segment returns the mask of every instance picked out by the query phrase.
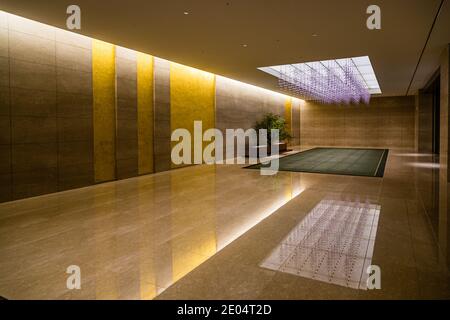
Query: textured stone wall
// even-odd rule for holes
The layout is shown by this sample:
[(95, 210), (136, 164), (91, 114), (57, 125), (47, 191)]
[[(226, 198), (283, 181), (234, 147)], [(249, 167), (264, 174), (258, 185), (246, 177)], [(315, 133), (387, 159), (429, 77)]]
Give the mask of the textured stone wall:
[(286, 112), (291, 112), (291, 122), (290, 124), (291, 132), (294, 138), (291, 144), (298, 144), (298, 138), (300, 134), (300, 100), (294, 98), (290, 110), (286, 111), (286, 100), (291, 98), (274, 92), (216, 75), (216, 127), (224, 133), (224, 150), (227, 144), (233, 142), (225, 140), (225, 129), (237, 129), (241, 128), (245, 130), (252, 128), (266, 113), (273, 113), (286, 118)]
[(339, 146), (362, 147), (399, 148), (405, 148), (414, 149), (415, 143), (415, 101), (413, 96), (406, 97), (394, 97), (372, 98), (369, 105), (323, 105), (307, 102), (301, 107), (300, 117), (301, 121), (300, 128), (300, 146)]
[(92, 94), (91, 39), (45, 26), (16, 16), (1, 14), (0, 19), (0, 147), (1, 160), (0, 179), (1, 190), (0, 201), (4, 201), (83, 186), (93, 183), (92, 126)]
[(170, 158), (171, 146), (170, 139), (171, 135), (170, 112), (171, 114), (170, 101), (170, 62), (166, 60), (158, 58), (155, 58), (154, 73), (154, 114), (155, 118), (154, 127), (154, 162), (155, 172), (165, 171), (171, 169), (171, 162)]
[(297, 145), (300, 137), (300, 100), (247, 84), (177, 64), (118, 46), (5, 13), (0, 11), (0, 201), (8, 201), (91, 185), (97, 183), (171, 169), (171, 131), (179, 127), (191, 128), (194, 120), (203, 120), (204, 129), (215, 127), (223, 131), (227, 129), (249, 129), (268, 112), (286, 117), (293, 138), (290, 144)]
[(121, 179), (136, 176), (138, 175), (138, 149), (137, 116), (137, 54), (135, 51), (119, 47), (116, 47), (116, 85), (117, 95), (116, 106), (116, 162), (117, 178)]

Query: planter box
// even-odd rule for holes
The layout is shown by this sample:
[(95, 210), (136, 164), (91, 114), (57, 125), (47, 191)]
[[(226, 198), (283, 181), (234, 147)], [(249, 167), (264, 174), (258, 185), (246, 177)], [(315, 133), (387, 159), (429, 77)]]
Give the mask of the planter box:
[[(271, 154), (271, 146), (269, 145), (261, 145), (252, 147), (256, 149), (256, 153), (258, 159), (259, 158), (261, 153), (266, 153), (269, 157)], [(281, 154), (287, 151), (288, 151), (286, 142), (281, 142), (279, 143), (278, 144), (278, 153)], [(250, 153), (249, 151), (249, 147), (247, 145), (246, 150), (246, 157), (249, 157)], [(267, 149), (267, 153), (265, 152)]]

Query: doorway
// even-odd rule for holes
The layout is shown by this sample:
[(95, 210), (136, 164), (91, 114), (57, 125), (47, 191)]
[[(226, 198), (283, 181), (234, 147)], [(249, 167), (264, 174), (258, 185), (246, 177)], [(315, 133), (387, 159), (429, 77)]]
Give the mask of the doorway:
[(438, 76), (430, 85), (428, 89), (432, 97), (432, 150), (433, 154), (439, 155), (440, 151), (440, 77)]

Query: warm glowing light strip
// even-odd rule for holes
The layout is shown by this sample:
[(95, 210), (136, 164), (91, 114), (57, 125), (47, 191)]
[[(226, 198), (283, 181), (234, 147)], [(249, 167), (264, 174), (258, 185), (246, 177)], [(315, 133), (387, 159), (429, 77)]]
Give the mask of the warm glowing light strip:
[[(1, 20), (6, 18), (8, 15), (14, 17), (17, 22), (21, 20), (25, 22), (32, 22), (36, 24), (36, 26), (40, 26), (48, 28), (52, 28), (54, 30), (59, 30), (64, 32), (68, 32), (74, 34), (76, 34), (81, 37), (87, 38), (92, 40), (96, 40), (97, 39), (93, 38), (77, 33), (76, 33), (63, 29), (52, 26), (33, 20), (29, 19), (19, 16), (0, 10), (0, 28), (1, 26)], [(271, 93), (273, 94), (285, 96), (287, 98), (289, 98), (298, 99), (298, 97), (292, 96), (278, 92), (267, 89), (250, 84), (246, 83), (233, 79), (225, 77), (224, 78), (235, 81), (247, 86), (252, 86)], [(194, 69), (201, 71), (203, 71), (203, 70), (191, 67), (188, 67)], [(216, 75), (214, 76), (220, 76), (218, 75), (214, 74)]]

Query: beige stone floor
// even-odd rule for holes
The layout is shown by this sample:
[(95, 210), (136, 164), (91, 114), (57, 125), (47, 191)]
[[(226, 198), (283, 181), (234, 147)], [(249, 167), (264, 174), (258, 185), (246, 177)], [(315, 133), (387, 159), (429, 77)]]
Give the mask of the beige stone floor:
[[(359, 177), (287, 172), (280, 172), (274, 176), (261, 176), (258, 170), (244, 169), (237, 165), (196, 166), (13, 202), (0, 204), (0, 295), (10, 299), (203, 299), (342, 299), (449, 298), (449, 278), (420, 199), (416, 182), (417, 168), (409, 164), (415, 160), (401, 151), (390, 151), (384, 178)], [(317, 203), (329, 196), (347, 201), (377, 203), (381, 209), (372, 263), (381, 267), (381, 290), (357, 290), (258, 267), (262, 261)], [(66, 267), (77, 264), (81, 269), (81, 290), (66, 289)]]

